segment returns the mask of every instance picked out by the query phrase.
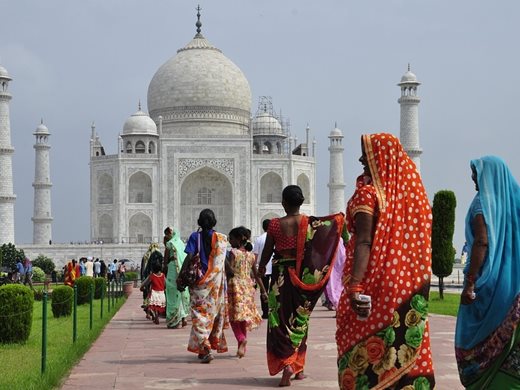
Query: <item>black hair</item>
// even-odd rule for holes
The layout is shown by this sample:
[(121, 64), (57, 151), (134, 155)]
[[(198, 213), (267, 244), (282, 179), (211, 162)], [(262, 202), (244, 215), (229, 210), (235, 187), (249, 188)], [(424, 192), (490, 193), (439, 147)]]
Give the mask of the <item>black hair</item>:
[(212, 237), (208, 232), (215, 226), (217, 222), (214, 212), (210, 209), (203, 209), (200, 213), (197, 222), (202, 230), (201, 235), (202, 244), (204, 248), (204, 252), (208, 258), (211, 251), (211, 247)]
[(164, 234), (167, 235), (169, 231), (173, 231), (172, 230), (169, 226), (164, 229)]
[(269, 219), (264, 219), (262, 223), (262, 227), (265, 232), (267, 232), (269, 225), (269, 224), (271, 220)]
[(158, 261), (154, 261), (152, 264), (152, 271), (153, 273), (157, 273), (162, 270), (162, 263)]
[(202, 229), (207, 231), (211, 229), (216, 225), (217, 221), (214, 212), (210, 209), (203, 209), (200, 213), (197, 222), (198, 224)]
[(231, 236), (238, 239), (239, 240), (241, 245), (248, 251), (252, 251), (253, 247), (253, 246), (250, 241), (251, 233), (250, 229), (248, 229), (243, 226), (233, 228), (229, 233), (229, 236)]
[(288, 206), (294, 207), (298, 207), (302, 205), (305, 199), (303, 195), (302, 191), (300, 187), (296, 185), (287, 185), (283, 190), (282, 194), (282, 198)]

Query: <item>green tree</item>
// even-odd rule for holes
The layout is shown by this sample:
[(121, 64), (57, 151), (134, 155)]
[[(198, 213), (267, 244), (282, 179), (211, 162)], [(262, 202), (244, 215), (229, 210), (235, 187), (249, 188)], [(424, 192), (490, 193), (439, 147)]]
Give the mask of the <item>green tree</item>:
[(3, 244), (0, 248), (0, 256), (2, 263), (0, 264), (4, 267), (11, 269), (15, 269), (18, 258), (23, 262), (25, 258), (24, 250), (18, 250), (12, 242), (7, 244)]
[(447, 190), (443, 190), (436, 193), (434, 197), (432, 212), (433, 216), (432, 233), (432, 271), (439, 279), (439, 289), (440, 299), (443, 299), (444, 284), (443, 279), (452, 273), (454, 260), (456, 252), (453, 245), (453, 239), (455, 220), (456, 198), (454, 192)]
[(52, 259), (42, 254), (39, 254), (32, 262), (33, 266), (35, 266), (41, 268), (45, 273), (46, 274), (50, 275), (55, 268), (55, 265), (52, 260)]

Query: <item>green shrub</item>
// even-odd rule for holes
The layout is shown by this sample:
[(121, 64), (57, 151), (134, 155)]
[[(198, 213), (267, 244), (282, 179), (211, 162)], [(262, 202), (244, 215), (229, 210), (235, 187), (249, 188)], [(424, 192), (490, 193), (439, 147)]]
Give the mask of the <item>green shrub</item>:
[(433, 218), (432, 223), (432, 273), (436, 275), (439, 279), (439, 289), (440, 299), (443, 299), (443, 295), (444, 285), (443, 278), (448, 276), (452, 273), (454, 260), (456, 252), (453, 246), (453, 238), (455, 222), (456, 197), (453, 191), (443, 190), (435, 193), (433, 202), (432, 211)]
[(72, 287), (65, 285), (60, 286), (53, 287), (52, 298), (52, 302), (51, 304), (53, 315), (56, 318), (63, 316), (70, 316), (72, 312), (73, 302), (73, 296), (74, 292)]
[(33, 275), (32, 280), (35, 282), (44, 282), (46, 278), (45, 272), (40, 268), (38, 267), (33, 266)]
[(91, 288), (94, 289), (95, 285), (94, 278), (89, 276), (82, 276), (75, 281), (75, 285), (77, 286), (77, 301), (78, 305), (84, 304), (90, 302), (90, 294)]
[(0, 287), (0, 343), (24, 343), (28, 340), (31, 330), (34, 298), (33, 293), (27, 286), (16, 284), (5, 285)]
[(8, 243), (9, 244), (4, 244), (0, 247), (0, 251), (1, 265), (11, 270), (16, 269), (17, 260), (24, 261), (25, 259), (25, 255), (23, 250), (18, 250), (14, 244)]
[(125, 277), (125, 281), (133, 281), (137, 280), (138, 276), (137, 272), (131, 271), (130, 272), (126, 272)]
[(44, 272), (45, 274), (50, 275), (53, 270), (55, 269), (55, 265), (53, 261), (49, 258), (41, 254), (37, 256), (37, 258), (32, 261), (33, 267), (35, 266), (41, 268)]
[(94, 279), (95, 285), (94, 298), (96, 299), (100, 299), (102, 295), (102, 293), (104, 290), (106, 295), (106, 288), (107, 282), (106, 284), (106, 279), (101, 277), (99, 277)]

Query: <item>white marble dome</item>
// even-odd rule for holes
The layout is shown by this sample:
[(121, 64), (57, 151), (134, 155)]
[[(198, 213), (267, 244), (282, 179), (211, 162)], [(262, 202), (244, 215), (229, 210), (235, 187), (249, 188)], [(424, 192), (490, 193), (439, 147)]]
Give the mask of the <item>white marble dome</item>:
[(263, 111), (255, 116), (252, 121), (251, 125), (252, 125), (253, 134), (282, 134), (282, 127), (279, 121), (273, 116), (267, 112)]
[(49, 134), (49, 131), (47, 127), (43, 123), (40, 123), (36, 129), (34, 134)]
[(335, 127), (330, 133), (331, 138), (332, 137), (337, 136), (341, 136), (341, 137), (343, 136), (342, 132), (339, 128)]
[(11, 79), (8, 73), (7, 69), (0, 65), (0, 78), (2, 78), (11, 80)]
[(157, 131), (157, 127), (155, 123), (148, 115), (148, 114), (140, 110), (129, 117), (125, 122), (123, 128), (123, 135), (139, 134), (140, 135), (158, 135)]
[(148, 107), (151, 117), (155, 118), (162, 115), (166, 121), (175, 119), (176, 112), (184, 111), (201, 112), (200, 117), (207, 118), (213, 115), (217, 116), (222, 112), (229, 112), (242, 118), (247, 115), (247, 120), (249, 120), (251, 106), (251, 93), (249, 83), (241, 70), (218, 49), (211, 45), (199, 32), (185, 47), (178, 50), (176, 55), (164, 63), (157, 71), (150, 82), (148, 90)]
[(401, 83), (414, 82), (414, 83), (417, 82), (417, 78), (415, 74), (409, 70), (401, 77)]

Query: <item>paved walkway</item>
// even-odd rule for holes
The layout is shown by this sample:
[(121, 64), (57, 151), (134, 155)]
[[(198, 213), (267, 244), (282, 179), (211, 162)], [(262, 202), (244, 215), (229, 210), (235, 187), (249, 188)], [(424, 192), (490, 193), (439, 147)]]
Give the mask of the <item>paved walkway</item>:
[[(145, 319), (142, 309), (139, 289), (134, 291), (97, 340), (64, 382), (63, 390), (104, 389), (167, 389), (171, 390), (192, 389), (263, 389), (277, 387), (281, 375), (270, 377), (267, 372), (265, 357), (265, 323), (248, 337), (247, 356), (242, 359), (235, 358), (236, 342), (230, 328), (226, 333), (230, 352), (219, 354), (211, 364), (200, 364), (196, 356), (186, 351), (189, 327), (177, 330), (167, 329), (163, 322), (157, 326)], [(337, 389), (336, 372), (336, 346), (334, 341), (335, 323), (332, 313), (318, 305), (311, 318), (308, 352), (305, 372), (307, 376), (306, 380), (292, 382), (294, 388), (311, 389)], [(453, 349), (455, 318), (447, 316), (431, 315), (430, 320), (432, 345), (437, 384), (436, 389), (464, 389), (459, 383)]]

